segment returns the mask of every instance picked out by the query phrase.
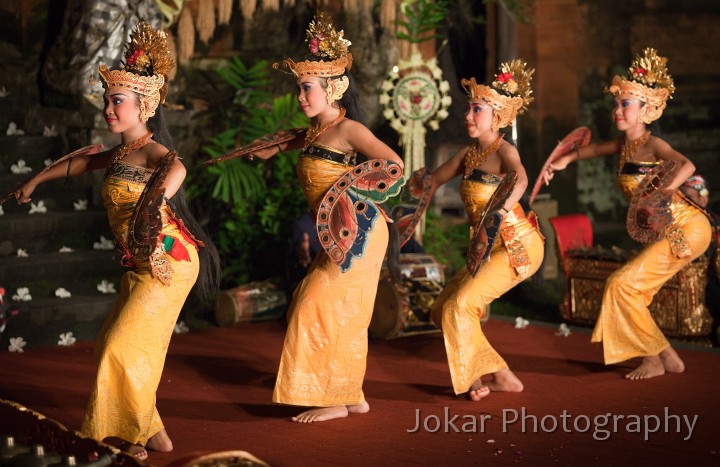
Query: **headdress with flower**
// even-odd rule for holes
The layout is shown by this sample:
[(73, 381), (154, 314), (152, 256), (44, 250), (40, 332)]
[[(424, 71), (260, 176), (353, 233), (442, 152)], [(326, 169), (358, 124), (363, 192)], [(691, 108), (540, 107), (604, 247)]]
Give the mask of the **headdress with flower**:
[(99, 67), (99, 73), (104, 88), (117, 86), (126, 88), (138, 94), (140, 99), (141, 120), (145, 121), (154, 115), (159, 104), (165, 101), (167, 93), (168, 82), (167, 75), (171, 72), (175, 65), (168, 43), (166, 32), (155, 30), (147, 23), (141, 21), (132, 32), (124, 54), (124, 69), (111, 70), (104, 64)]
[(516, 59), (510, 62), (501, 63), (500, 72), (490, 86), (478, 84), (474, 77), (469, 79), (462, 79), (461, 84), (468, 93), (471, 99), (481, 99), (487, 102), (494, 110), (493, 114), (492, 129), (494, 131), (507, 126), (519, 115), (523, 114), (527, 109), (528, 104), (533, 101), (530, 83), (534, 72), (534, 68), (529, 68), (525, 62)]
[(641, 108), (639, 119), (644, 123), (648, 124), (660, 117), (666, 106), (666, 101), (671, 98), (675, 90), (673, 79), (669, 74), (666, 66), (667, 58), (659, 56), (654, 48), (644, 48), (642, 55), (637, 54), (629, 69), (629, 77), (614, 76), (612, 83), (605, 91), (617, 96), (628, 95), (641, 101), (646, 104)]
[[(352, 54), (347, 51), (352, 42), (343, 38), (344, 30), (337, 31), (333, 26), (331, 17), (322, 11), (318, 11), (313, 21), (309, 25), (305, 35), (309, 53), (320, 60), (308, 60), (296, 62), (289, 58), (282, 62), (296, 77), (309, 76), (328, 78), (328, 103), (341, 99), (349, 85), (349, 80), (347, 76), (331, 79), (342, 75), (352, 67)], [(278, 70), (282, 65), (276, 62), (273, 67)]]

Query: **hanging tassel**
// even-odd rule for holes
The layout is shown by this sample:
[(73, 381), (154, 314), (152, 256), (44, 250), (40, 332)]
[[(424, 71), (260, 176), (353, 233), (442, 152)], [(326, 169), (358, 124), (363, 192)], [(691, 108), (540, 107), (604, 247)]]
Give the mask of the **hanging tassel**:
[(229, 24), (232, 16), (232, 8), (233, 0), (215, 0), (216, 4), (217, 12), (217, 25), (225, 25)]
[(379, 18), (381, 26), (389, 32), (394, 34), (396, 25), (395, 26), (395, 21), (397, 17), (397, 0), (382, 0), (379, 14)]
[(272, 11), (276, 12), (279, 11), (280, 5), (279, 6), (280, 1), (278, 0), (263, 0), (263, 10), (268, 11)]
[(194, 53), (195, 37), (195, 29), (193, 23), (192, 14), (189, 7), (187, 5), (181, 12), (177, 28), (178, 38), (178, 61), (181, 63), (185, 63), (191, 58)]
[(215, 11), (212, 1), (205, 0), (199, 1), (199, 5), (196, 23), (199, 39), (206, 44), (208, 44), (213, 35), (215, 28)]
[(257, 0), (240, 0), (240, 8), (243, 16), (246, 20), (250, 20), (253, 16), (256, 9), (257, 4)]

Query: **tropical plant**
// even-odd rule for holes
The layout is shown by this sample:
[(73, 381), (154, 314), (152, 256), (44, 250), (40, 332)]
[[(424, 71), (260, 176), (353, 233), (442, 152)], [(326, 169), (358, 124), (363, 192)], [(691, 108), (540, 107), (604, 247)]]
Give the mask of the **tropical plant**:
[[(233, 159), (208, 168), (197, 169), (191, 176), (189, 192), (196, 202), (202, 204), (213, 225), (213, 238), (223, 261), (223, 276), (227, 284), (234, 285), (281, 274), (289, 233), (292, 220), (298, 218), (307, 207), (294, 171), (299, 155), (298, 151), (290, 151), (274, 157), (271, 162), (256, 162), (241, 158)], [(217, 109), (218, 119), (226, 126), (203, 146), (203, 152), (214, 158), (268, 133), (287, 128), (307, 126), (307, 119), (299, 109), (297, 100), (290, 94), (274, 97), (268, 90), (271, 84), (268, 63), (262, 60), (249, 67), (239, 57), (234, 57), (216, 71), (218, 76), (233, 89), (234, 96), (230, 105)]]

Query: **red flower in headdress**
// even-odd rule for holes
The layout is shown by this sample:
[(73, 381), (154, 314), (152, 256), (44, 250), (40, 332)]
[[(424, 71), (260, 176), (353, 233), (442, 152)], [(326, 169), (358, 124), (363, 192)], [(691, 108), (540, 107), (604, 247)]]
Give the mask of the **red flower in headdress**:
[(497, 80), (501, 83), (506, 83), (510, 82), (514, 78), (512, 73), (506, 72), (507, 73), (502, 73), (497, 76)]
[(131, 56), (127, 59), (127, 65), (131, 66), (135, 65), (138, 58), (139, 57), (144, 54), (144, 50), (135, 50)]
[(635, 73), (641, 77), (646, 75), (647, 74), (647, 70), (641, 67), (638, 67), (635, 69)]
[(312, 38), (308, 45), (309, 52), (314, 55), (318, 54), (319, 49), (320, 41), (317, 37), (313, 37), (315, 38)]

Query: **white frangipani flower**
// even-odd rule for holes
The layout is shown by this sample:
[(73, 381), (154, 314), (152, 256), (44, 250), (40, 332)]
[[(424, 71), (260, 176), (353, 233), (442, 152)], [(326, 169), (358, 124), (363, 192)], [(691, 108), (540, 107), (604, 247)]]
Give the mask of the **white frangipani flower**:
[(74, 249), (66, 246), (62, 246), (58, 251), (60, 253), (69, 253), (74, 252)]
[(100, 239), (98, 242), (94, 242), (93, 247), (93, 249), (98, 250), (112, 250), (115, 248), (114, 243), (113, 241), (108, 239), (101, 235)]
[(35, 203), (31, 202), (30, 211), (29, 209), (28, 214), (42, 213), (41, 214), (47, 213), (47, 208), (45, 205), (43, 200), (41, 200), (37, 203)]
[(16, 123), (14, 122), (10, 122), (6, 131), (6, 135), (11, 136), (13, 136), (18, 135), (16, 136), (24, 135), (24, 130), (22, 130), (18, 128)]
[(53, 162), (54, 161), (50, 158), (48, 158), (43, 161), (45, 167), (46, 167), (50, 166)]
[(1, 89), (0, 87), (0, 98), (4, 98), (7, 97), (10, 93), (10, 91), (7, 91), (4, 85)]
[(16, 294), (12, 296), (12, 300), (20, 302), (21, 301), (30, 301), (32, 300), (32, 296), (30, 295), (29, 288), (25, 287), (21, 287), (17, 289)]
[(517, 316), (515, 320), (515, 328), (518, 329), (523, 329), (525, 328), (529, 325), (529, 321), (525, 319), (520, 316)]
[(23, 349), (27, 343), (26, 342), (22, 337), (15, 337), (9, 339), (10, 344), (9, 342), (8, 350), (11, 352), (16, 352), (21, 353), (25, 351)]
[(67, 332), (65, 333), (61, 333), (59, 336), (58, 345), (61, 346), (71, 346), (78, 340), (74, 337), (72, 332)]
[(23, 159), (19, 159), (16, 163), (11, 165), (10, 169), (13, 174), (25, 174), (31, 172), (32, 172), (32, 168), (28, 166), (24, 160)]
[(560, 336), (567, 337), (571, 334), (571, 330), (569, 326), (565, 323), (561, 323), (558, 330), (555, 334), (555, 335)]
[(83, 211), (87, 210), (88, 204), (88, 200), (82, 199), (80, 199), (73, 203), (74, 210), (77, 211)]
[(177, 334), (182, 334), (187, 333), (189, 332), (189, 328), (185, 322), (184, 321), (180, 321), (178, 322), (177, 322), (174, 328), (174, 333)]
[(3, 210), (2, 205), (0, 205), (0, 216), (4, 215), (4, 211)]
[(61, 287), (55, 290), (55, 296), (62, 299), (71, 297), (71, 293), (67, 290)]
[(106, 280), (102, 280), (102, 282), (97, 285), (97, 290), (103, 294), (107, 294), (116, 293), (116, 291), (115, 287), (113, 283)]
[(26, 250), (19, 248), (17, 250), (17, 257), (27, 257), (29, 256)]
[(44, 126), (43, 135), (45, 137), (54, 137), (58, 135), (58, 134), (55, 128), (55, 127), (54, 123), (51, 127)]

